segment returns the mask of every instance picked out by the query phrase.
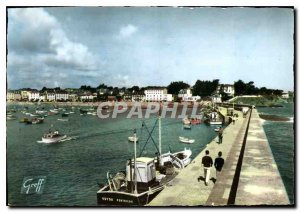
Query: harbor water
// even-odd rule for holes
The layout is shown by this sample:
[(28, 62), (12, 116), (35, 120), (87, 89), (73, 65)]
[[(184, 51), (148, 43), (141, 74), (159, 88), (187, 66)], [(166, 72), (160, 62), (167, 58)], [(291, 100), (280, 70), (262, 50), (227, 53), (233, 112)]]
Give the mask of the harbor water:
[(283, 107), (272, 107), (258, 108), (258, 111), (265, 114), (286, 117), (290, 119), (289, 121), (263, 121), (263, 126), (271, 148), (273, 155), (278, 167), (281, 176), (289, 197), (290, 203), (294, 203), (295, 188), (294, 177), (295, 152), (294, 127), (294, 104), (288, 103), (283, 105)]
[[(9, 205), (27, 206), (96, 206), (96, 193), (99, 188), (99, 184), (105, 184), (107, 171), (113, 173), (125, 169), (126, 161), (134, 156), (134, 144), (128, 141), (128, 136), (132, 136), (135, 128), (140, 141), (137, 145), (138, 155), (143, 150), (142, 156), (154, 157), (157, 152), (156, 145), (158, 145), (158, 125), (153, 129), (157, 119), (155, 115), (147, 119), (139, 119), (134, 116), (130, 119), (126, 118), (126, 114), (120, 115), (114, 119), (100, 119), (96, 116), (88, 115), (80, 115), (78, 107), (73, 108), (75, 113), (65, 117), (69, 121), (57, 121), (62, 118), (60, 114), (46, 117), (43, 124), (30, 125), (18, 122), (20, 118), (25, 117), (20, 111), (25, 108), (20, 105), (8, 105), (7, 109), (13, 108), (18, 111), (12, 114), (18, 116), (17, 120), (7, 120), (7, 197)], [(291, 203), (294, 202), (294, 128), (294, 104), (285, 104), (281, 108), (257, 108), (260, 113), (289, 117), (290, 121), (285, 122), (263, 121), (263, 126), (280, 173), (288, 194)], [(192, 149), (194, 158), (216, 135), (214, 127), (203, 124), (193, 126), (191, 130), (183, 130), (181, 119), (163, 118), (162, 123), (162, 152), (169, 152), (181, 151), (186, 147)], [(46, 180), (41, 194), (23, 194), (21, 190), (25, 177), (45, 176)], [(60, 133), (69, 136), (63, 142), (51, 144), (40, 143), (43, 134), (48, 132), (49, 128), (58, 129)], [(179, 142), (178, 136), (183, 136), (196, 140), (191, 145)], [(53, 105), (39, 105), (46, 110), (53, 109)], [(28, 106), (28, 111), (33, 112), (37, 106)], [(146, 140), (150, 137), (146, 130), (154, 132), (147, 143)], [(64, 107), (69, 112), (72, 107)], [(145, 126), (141, 127), (144, 120)]]
[[(139, 139), (137, 146), (138, 154), (144, 149), (142, 156), (154, 157), (158, 151), (155, 146), (158, 145), (158, 124), (154, 129), (152, 134), (155, 144), (151, 139), (146, 143), (148, 136), (147, 129), (151, 132), (156, 121), (156, 116), (145, 119), (139, 119), (135, 116), (129, 119), (121, 115), (114, 119), (100, 119), (96, 116), (88, 115), (80, 115), (78, 107), (73, 108), (75, 113), (65, 117), (69, 121), (58, 121), (62, 115), (54, 115), (46, 117), (43, 124), (29, 124), (19, 123), (19, 119), (26, 116), (20, 112), (25, 106), (8, 105), (8, 109), (15, 108), (18, 119), (7, 121), (7, 173), (8, 201), (9, 205), (32, 206), (96, 206), (96, 193), (99, 188), (99, 184), (105, 184), (107, 171), (114, 173), (125, 169), (126, 161), (134, 156), (134, 144), (128, 141), (128, 136), (132, 136), (135, 128)], [(183, 129), (181, 119), (163, 118), (162, 123), (162, 152), (174, 152), (183, 150), (185, 147), (190, 148), (195, 156), (216, 136), (215, 128), (204, 124), (196, 125), (190, 130)], [(34, 177), (45, 175), (46, 179), (42, 194), (27, 194), (21, 193), (21, 188), (26, 177)], [(42, 137), (51, 127), (59, 130), (60, 133), (69, 136), (64, 142), (49, 144), (40, 143)], [(179, 135), (196, 140), (191, 144), (186, 144), (179, 142)], [(28, 111), (35, 111), (36, 106), (29, 106)], [(47, 105), (43, 110), (48, 110), (54, 106)], [(143, 120), (146, 125), (142, 127)], [(70, 111), (71, 107), (65, 110)]]

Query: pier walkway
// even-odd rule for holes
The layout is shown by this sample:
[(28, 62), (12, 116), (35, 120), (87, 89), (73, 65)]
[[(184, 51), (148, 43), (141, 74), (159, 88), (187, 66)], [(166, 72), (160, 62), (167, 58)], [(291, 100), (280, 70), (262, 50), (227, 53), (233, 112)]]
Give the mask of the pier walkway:
[[(204, 150), (197, 155), (189, 166), (182, 170), (174, 180), (170, 182), (162, 192), (147, 205), (150, 206), (197, 206), (201, 205), (212, 206), (235, 205), (247, 205), (274, 204), (278, 205), (289, 204), (288, 198), (271, 151), (260, 122), (257, 111), (255, 109), (250, 113), (243, 119), (241, 111), (235, 111), (239, 116), (235, 123), (228, 126), (223, 132), (223, 143), (218, 145), (216, 132), (216, 138), (211, 141)], [(204, 183), (204, 172), (201, 163), (202, 158), (205, 154), (205, 150), (209, 150), (213, 161), (217, 156), (218, 152), (222, 151), (225, 162), (224, 166), (216, 181), (216, 172), (214, 166), (210, 170), (210, 180), (207, 187)]]

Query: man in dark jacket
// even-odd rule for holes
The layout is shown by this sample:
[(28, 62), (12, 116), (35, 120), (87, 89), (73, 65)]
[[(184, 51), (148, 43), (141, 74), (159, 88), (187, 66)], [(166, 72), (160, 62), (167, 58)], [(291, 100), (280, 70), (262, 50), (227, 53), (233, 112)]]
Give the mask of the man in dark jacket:
[(221, 171), (224, 164), (224, 159), (222, 157), (222, 152), (220, 152), (222, 151), (218, 152), (218, 156), (215, 160), (214, 165), (216, 169), (216, 179), (217, 177)]
[(207, 150), (205, 151), (206, 155), (202, 158), (202, 164), (204, 167), (204, 172), (205, 184), (207, 187), (209, 179), (210, 175), (210, 167), (212, 167), (213, 163), (213, 161), (211, 157), (209, 155), (209, 150)]

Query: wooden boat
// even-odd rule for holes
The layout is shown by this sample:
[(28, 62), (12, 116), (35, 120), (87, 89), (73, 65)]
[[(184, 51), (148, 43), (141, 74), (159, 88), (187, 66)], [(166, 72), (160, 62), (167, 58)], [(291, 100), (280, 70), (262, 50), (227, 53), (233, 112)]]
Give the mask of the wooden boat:
[[(183, 151), (175, 153), (169, 153), (161, 154), (161, 132), (160, 117), (159, 120), (159, 154), (156, 158), (146, 157), (136, 157), (136, 142), (134, 142), (134, 159), (129, 159), (126, 163), (126, 170), (117, 173), (114, 177), (107, 171), (107, 184), (100, 188), (97, 192), (97, 204), (103, 206), (140, 206), (148, 204), (156, 196), (162, 191), (168, 182), (169, 182), (177, 176), (178, 172), (175, 167), (182, 169), (188, 165), (191, 161), (191, 150), (186, 149)], [(134, 135), (134, 140), (136, 140), (136, 135)]]

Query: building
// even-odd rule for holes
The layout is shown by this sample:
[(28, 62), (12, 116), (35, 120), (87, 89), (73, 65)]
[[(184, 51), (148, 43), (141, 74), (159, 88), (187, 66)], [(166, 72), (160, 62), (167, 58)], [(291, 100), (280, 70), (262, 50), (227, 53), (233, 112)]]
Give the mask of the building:
[(132, 96), (133, 96), (131, 92), (129, 91), (125, 91), (122, 97), (123, 99), (123, 101), (132, 101)]
[(24, 100), (28, 100), (29, 92), (28, 94), (29, 90), (21, 90), (21, 99)]
[(70, 93), (68, 96), (68, 100), (74, 102), (76, 102), (78, 99), (78, 95), (74, 93)]
[(145, 100), (148, 101), (153, 102), (168, 101), (172, 101), (173, 99), (173, 98), (172, 94), (168, 94), (167, 92), (167, 88), (163, 87), (147, 87), (144, 92), (145, 94)]
[(199, 96), (194, 96), (192, 95), (192, 91), (189, 87), (188, 89), (182, 89), (179, 91), (178, 98), (181, 98), (182, 101), (191, 102), (195, 102), (201, 99), (201, 97)]
[(211, 101), (214, 103), (221, 103), (222, 102), (221, 95), (219, 94), (214, 94), (216, 95), (211, 96)]
[(289, 98), (289, 93), (283, 92), (285, 93), (282, 93), (281, 97), (284, 98)]
[(20, 101), (21, 99), (21, 93), (18, 91), (11, 91), (13, 90), (9, 91), (8, 90), (7, 95), (6, 97), (8, 101)]
[(132, 95), (132, 102), (138, 102), (145, 101), (145, 95), (143, 91), (136, 91), (138, 92), (134, 92)]
[(59, 90), (55, 92), (55, 100), (58, 101), (67, 101), (69, 99), (69, 95), (68, 92), (61, 90)]
[(38, 101), (40, 98), (40, 94), (38, 90), (32, 90), (27, 92), (28, 94), (28, 100), (31, 101)]
[(95, 96), (90, 92), (85, 92), (79, 95), (80, 101), (92, 101), (98, 97), (96, 96)]
[[(216, 93), (218, 94), (222, 92), (226, 93), (228, 96), (234, 96), (235, 92), (234, 87), (234, 85), (230, 84), (222, 84), (217, 87), (217, 91)], [(222, 86), (223, 90), (221, 92), (221, 88)]]

